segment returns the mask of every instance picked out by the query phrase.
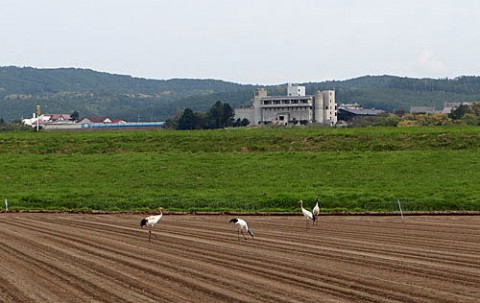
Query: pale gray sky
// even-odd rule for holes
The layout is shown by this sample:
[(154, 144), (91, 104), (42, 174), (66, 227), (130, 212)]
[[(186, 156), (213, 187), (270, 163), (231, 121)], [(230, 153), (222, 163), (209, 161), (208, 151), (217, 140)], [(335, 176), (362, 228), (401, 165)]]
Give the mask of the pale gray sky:
[(480, 70), (480, 1), (472, 0), (195, 0), (0, 0), (0, 66), (10, 65), (43, 68), (69, 67), (88, 68), (98, 71), (155, 79), (187, 78), (212, 79), (254, 84), (276, 84), (288, 82), (317, 82), (327, 80), (343, 80), (365, 75), (390, 75), (414, 77), (451, 78), (463, 75), (478, 75)]

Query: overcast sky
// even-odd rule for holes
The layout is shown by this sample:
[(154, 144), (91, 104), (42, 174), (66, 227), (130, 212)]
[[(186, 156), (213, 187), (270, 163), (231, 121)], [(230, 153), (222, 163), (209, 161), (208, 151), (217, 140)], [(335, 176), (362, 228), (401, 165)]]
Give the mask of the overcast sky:
[(480, 75), (480, 1), (472, 0), (205, 0), (0, 0), (0, 66), (28, 66), (40, 68), (75, 67), (152, 79), (190, 78), (223, 80), (247, 84), (278, 84), (288, 82), (318, 82), (328, 80), (344, 80), (366, 75), (391, 75), (424, 78), (452, 78), (462, 75)]

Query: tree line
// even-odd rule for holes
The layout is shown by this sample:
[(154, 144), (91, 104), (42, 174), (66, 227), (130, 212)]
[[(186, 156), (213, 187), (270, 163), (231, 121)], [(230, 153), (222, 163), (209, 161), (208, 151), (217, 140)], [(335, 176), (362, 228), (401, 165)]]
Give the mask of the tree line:
[(247, 119), (239, 120), (241, 119), (234, 120), (234, 109), (227, 103), (222, 103), (221, 101), (217, 101), (208, 111), (198, 111), (194, 112), (191, 108), (185, 108), (182, 114), (166, 121), (166, 127), (171, 129), (184, 130), (207, 129), (219, 129), (227, 127), (237, 127), (246, 126), (250, 123)]
[(442, 113), (424, 114), (414, 113), (406, 113), (402, 111), (398, 111), (393, 114), (386, 113), (378, 116), (364, 117), (352, 120), (348, 125), (350, 127), (384, 126), (395, 126), (399, 127), (418, 126), (436, 126), (459, 125), (463, 125), (480, 126), (480, 103), (472, 103), (470, 104), (462, 104), (452, 110), (451, 113), (446, 114)]

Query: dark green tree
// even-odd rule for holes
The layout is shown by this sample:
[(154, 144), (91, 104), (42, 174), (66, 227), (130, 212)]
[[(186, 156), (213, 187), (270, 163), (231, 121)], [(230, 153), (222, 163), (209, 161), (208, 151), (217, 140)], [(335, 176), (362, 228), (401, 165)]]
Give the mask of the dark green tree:
[(207, 124), (208, 123), (207, 118), (207, 113), (202, 111), (198, 112), (196, 112), (194, 113), (196, 118), (196, 129), (207, 129), (209, 128)]
[(235, 127), (245, 127), (249, 125), (250, 123), (250, 121), (248, 119), (244, 118), (243, 119), (237, 118), (236, 120), (232, 122), (232, 125)]
[(471, 107), (465, 104), (461, 104), (460, 106), (453, 110), (452, 111), (452, 112), (447, 116), (453, 120), (458, 120), (462, 118), (465, 114), (472, 113)]
[(177, 129), (180, 130), (192, 130), (197, 128), (197, 117), (193, 111), (189, 108), (185, 109), (183, 114), (180, 118), (178, 122)]
[(240, 127), (241, 123), (241, 119), (239, 118), (238, 118), (234, 121), (233, 126), (236, 127)]
[(227, 103), (224, 103), (223, 110), (223, 115), (225, 120), (225, 124), (224, 127), (232, 126), (234, 121), (234, 111), (232, 107)]
[(78, 111), (74, 111), (70, 116), (70, 120), (75, 122), (79, 121), (79, 113)]
[(221, 101), (217, 101), (209, 110), (206, 117), (207, 121), (207, 128), (215, 129), (220, 128), (221, 128), (223, 123), (223, 105)]
[(217, 129), (220, 128), (224, 128), (228, 126), (232, 126), (234, 121), (233, 120), (234, 112), (231, 106), (227, 103), (222, 103), (221, 101), (217, 101), (209, 110), (206, 117), (207, 123), (207, 128)]
[(249, 125), (250, 123), (251, 122), (247, 119), (245, 118), (241, 120), (240, 125), (240, 126), (245, 127)]

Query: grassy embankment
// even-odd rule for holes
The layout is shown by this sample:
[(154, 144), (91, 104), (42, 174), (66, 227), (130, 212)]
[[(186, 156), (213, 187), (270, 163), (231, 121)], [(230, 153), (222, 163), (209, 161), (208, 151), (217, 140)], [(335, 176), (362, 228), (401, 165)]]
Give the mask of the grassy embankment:
[(170, 210), (232, 210), (255, 211), (287, 211), (298, 210), (298, 200), (302, 199), (311, 207), (318, 196), (322, 210), (388, 211), (397, 210), (396, 198), (400, 199), (405, 210), (480, 210), (480, 128), (470, 127), (434, 128), (307, 129), (255, 129), (204, 131), (78, 132), (0, 133), (0, 158), (2, 163), (0, 178), (0, 198), (8, 197), (11, 209), (63, 209), (138, 210), (153, 209), (160, 206)]

